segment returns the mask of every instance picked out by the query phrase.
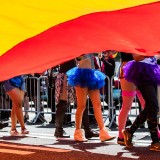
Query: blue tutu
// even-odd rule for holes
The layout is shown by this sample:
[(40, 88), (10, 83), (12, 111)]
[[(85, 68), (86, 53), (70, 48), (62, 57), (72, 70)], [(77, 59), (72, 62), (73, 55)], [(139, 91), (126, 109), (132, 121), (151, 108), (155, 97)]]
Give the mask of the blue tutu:
[(68, 77), (68, 84), (72, 86), (75, 86), (86, 87), (92, 90), (96, 89), (100, 89), (101, 88), (105, 85), (105, 81), (106, 75), (101, 72), (97, 70), (91, 69), (82, 68), (74, 67), (75, 68), (71, 69), (66, 73)]
[(135, 85), (148, 84), (154, 84), (159, 85), (160, 83), (160, 66), (156, 64), (152, 65), (154, 64), (149, 64), (142, 62), (137, 62), (133, 60), (133, 61), (128, 62), (123, 68), (124, 74), (125, 79), (129, 81), (134, 83)]

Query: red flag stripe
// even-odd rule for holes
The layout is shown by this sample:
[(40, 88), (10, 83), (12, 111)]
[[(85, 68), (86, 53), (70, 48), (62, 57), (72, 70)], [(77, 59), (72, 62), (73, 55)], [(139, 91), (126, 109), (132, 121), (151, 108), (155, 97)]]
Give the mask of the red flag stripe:
[(148, 55), (153, 55), (157, 54), (160, 50), (159, 48), (160, 44), (160, 28), (159, 30), (160, 22), (160, 11), (159, 13), (160, 4), (159, 2), (150, 4), (139, 6), (127, 9), (110, 12), (98, 12), (86, 15), (64, 23), (58, 25), (51, 28), (36, 36), (26, 40), (17, 45), (0, 57), (0, 81), (7, 79), (14, 76), (28, 73), (41, 72), (51, 67), (73, 58), (81, 54), (95, 52), (99, 52), (108, 49), (113, 49), (119, 51), (129, 52)]

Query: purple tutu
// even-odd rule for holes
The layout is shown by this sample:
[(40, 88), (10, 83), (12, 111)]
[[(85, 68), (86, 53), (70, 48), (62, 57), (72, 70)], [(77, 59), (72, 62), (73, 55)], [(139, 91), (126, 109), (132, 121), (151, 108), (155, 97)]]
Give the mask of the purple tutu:
[(152, 65), (154, 64), (148, 64), (143, 62), (139, 62), (132, 60), (134, 61), (130, 61), (123, 67), (124, 75), (125, 79), (129, 81), (129, 82), (133, 82), (137, 87), (137, 85), (146, 84), (154, 84), (159, 85), (160, 83), (160, 66), (156, 64)]

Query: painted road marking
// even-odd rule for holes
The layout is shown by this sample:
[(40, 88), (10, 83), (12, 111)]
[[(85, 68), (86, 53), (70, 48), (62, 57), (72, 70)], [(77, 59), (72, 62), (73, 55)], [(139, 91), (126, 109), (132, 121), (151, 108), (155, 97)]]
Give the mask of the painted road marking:
[(63, 149), (56, 148), (44, 147), (34, 146), (26, 145), (22, 145), (16, 144), (18, 145), (14, 144), (10, 144), (0, 143), (0, 147), (7, 147), (19, 149), (23, 149), (38, 150), (45, 151), (60, 152), (69, 152), (73, 150)]
[(36, 152), (26, 151), (18, 150), (4, 149), (0, 149), (0, 152), (3, 153), (8, 153), (21, 155), (25, 155), (34, 154)]

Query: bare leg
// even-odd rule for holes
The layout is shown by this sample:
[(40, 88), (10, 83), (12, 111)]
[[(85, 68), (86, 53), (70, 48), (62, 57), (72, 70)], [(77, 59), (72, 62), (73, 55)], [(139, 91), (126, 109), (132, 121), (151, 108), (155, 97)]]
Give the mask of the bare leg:
[(15, 108), (14, 104), (12, 104), (11, 117), (11, 130), (15, 130), (16, 128), (17, 120), (16, 111), (15, 113)]
[(82, 119), (83, 113), (85, 109), (86, 105), (87, 94), (88, 92), (88, 88), (75, 87), (76, 91), (77, 101), (76, 119), (76, 129), (74, 133), (74, 139), (77, 141), (87, 141), (86, 137), (85, 139), (84, 131), (85, 130), (81, 129)]
[(24, 129), (25, 129), (24, 119), (23, 118), (22, 103), (24, 95), (24, 92), (17, 88), (14, 88), (14, 89), (8, 92), (7, 93), (11, 99), (13, 104), (13, 109), (12, 107), (13, 111), (13, 112), (14, 113), (10, 114), (14, 116), (10, 119), (13, 119), (13, 128), (15, 125), (16, 118), (15, 118), (16, 116), (21, 126), (22, 131)]
[(97, 121), (98, 125), (100, 129), (100, 133), (99, 136), (101, 141), (104, 142), (102, 141), (107, 141), (112, 139), (116, 137), (114, 137), (109, 135), (108, 131), (105, 129), (103, 120), (101, 108), (100, 93), (99, 89), (95, 90), (89, 90), (89, 95), (93, 105), (94, 109), (94, 114)]
[(98, 125), (100, 129), (100, 130), (104, 128), (104, 124), (102, 115), (101, 106), (100, 95), (100, 91), (98, 90), (89, 90), (89, 95), (93, 105), (95, 118), (96, 118)]
[(87, 96), (88, 92), (88, 88), (75, 87), (76, 91), (77, 100), (77, 104), (76, 117), (76, 129), (81, 129), (82, 119), (83, 113), (85, 109), (86, 105)]

